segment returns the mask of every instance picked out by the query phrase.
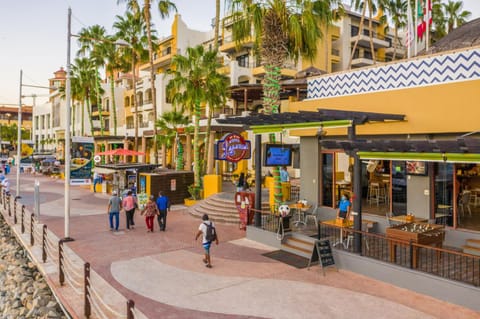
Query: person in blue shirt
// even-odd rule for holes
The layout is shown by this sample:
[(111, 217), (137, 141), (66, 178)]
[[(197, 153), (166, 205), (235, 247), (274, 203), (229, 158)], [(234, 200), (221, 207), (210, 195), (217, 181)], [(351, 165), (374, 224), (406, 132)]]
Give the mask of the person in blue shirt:
[(283, 166), (280, 172), (281, 183), (282, 182), (289, 182), (289, 175), (286, 167), (284, 166)]
[(347, 218), (348, 214), (349, 216), (351, 204), (349, 199), (347, 195), (345, 194), (343, 194), (340, 201), (339, 200), (337, 214), (337, 218), (339, 217), (343, 219)]
[(161, 231), (165, 231), (166, 225), (167, 214), (167, 210), (170, 211), (170, 203), (169, 198), (165, 195), (164, 195), (163, 191), (159, 191), (159, 196), (156, 201), (156, 204), (160, 213), (157, 218), (160, 230)]

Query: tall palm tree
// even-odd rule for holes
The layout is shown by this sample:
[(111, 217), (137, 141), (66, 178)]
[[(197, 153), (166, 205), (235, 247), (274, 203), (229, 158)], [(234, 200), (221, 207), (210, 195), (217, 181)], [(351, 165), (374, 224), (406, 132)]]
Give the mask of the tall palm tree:
[(218, 50), (218, 41), (219, 35), (220, 17), (220, 0), (216, 0), (215, 5), (216, 5), (215, 16), (214, 36), (214, 49), (215, 51)]
[(355, 10), (361, 10), (361, 16), (359, 26), (358, 35), (354, 43), (350, 57), (349, 63), (349, 67), (351, 70), (352, 62), (353, 58), (361, 36), (363, 33), (364, 26), (364, 22), (366, 14), (368, 8), (369, 20), (369, 28), (370, 48), (372, 56), (373, 62), (376, 65), (376, 60), (373, 42), (373, 23), (372, 18), (373, 20), (373, 15), (376, 11), (375, 0), (351, 0), (351, 4)]
[(447, 4), (443, 4), (447, 26), (448, 32), (451, 32), (453, 29), (458, 27), (465, 23), (470, 16), (471, 16), (471, 12), (466, 10), (462, 10), (463, 8), (463, 1), (455, 1), (449, 0)]
[(116, 16), (117, 21), (116, 21), (113, 26), (116, 31), (115, 37), (129, 43), (129, 47), (124, 50), (125, 57), (131, 62), (132, 81), (134, 96), (132, 102), (135, 111), (134, 122), (135, 135), (134, 139), (135, 149), (137, 152), (139, 149), (138, 136), (139, 119), (138, 106), (136, 92), (136, 72), (137, 64), (146, 62), (148, 58), (148, 50), (144, 49), (148, 46), (148, 40), (146, 34), (146, 26), (141, 16), (135, 15), (130, 12), (126, 12), (124, 16)]
[[(156, 121), (155, 126), (160, 129), (163, 142), (162, 143), (162, 163), (163, 167), (166, 167), (166, 151), (170, 146), (174, 145), (173, 140), (176, 136), (178, 128), (188, 125), (189, 121), (188, 117), (183, 115), (183, 113), (175, 110), (169, 112), (164, 112), (158, 120)], [(177, 166), (177, 170), (181, 170), (184, 168)], [(176, 161), (172, 157), (172, 162)]]
[[(254, 50), (260, 54), (265, 70), (265, 77), (263, 83), (263, 107), (266, 114), (278, 113), (280, 102), (280, 83), (281, 75), (280, 71), (288, 58), (293, 59), (296, 63), (301, 56), (311, 60), (316, 56), (318, 42), (323, 36), (320, 28), (332, 24), (336, 11), (342, 11), (343, 7), (340, 0), (230, 0), (230, 6), (233, 25), (232, 30), (235, 41), (239, 44), (244, 40), (253, 37)], [(275, 167), (273, 171), (275, 186), (275, 200), (278, 204), (282, 199), (279, 168)]]
[(394, 48), (393, 57), (392, 61), (396, 59), (396, 55), (397, 47), (399, 40), (398, 34), (398, 30), (407, 27), (407, 0), (386, 0), (381, 4), (381, 8), (386, 11), (386, 12), (390, 17), (392, 22), (395, 29), (394, 32), (393, 46)]
[[(79, 33), (80, 37), (79, 38), (80, 48), (78, 52), (78, 56), (85, 56), (88, 54), (96, 66), (96, 70), (97, 74), (100, 67), (104, 66), (105, 60), (103, 52), (105, 47), (104, 43), (108, 41), (112, 41), (108, 37), (106, 30), (103, 26), (98, 25), (94, 25), (86, 28), (82, 28)], [(103, 114), (101, 96), (97, 91), (96, 98), (97, 96), (96, 102), (98, 109), (100, 125), (100, 133), (102, 137), (104, 134), (104, 127)], [(99, 88), (99, 82), (95, 82), (95, 88), (98, 92)]]
[(442, 0), (432, 0), (432, 18), (433, 28), (434, 32), (432, 32), (432, 41), (434, 42), (442, 38), (447, 34), (445, 13), (444, 13)]
[[(151, 27), (153, 26), (151, 19), (151, 3), (156, 0), (144, 0), (142, 10), (143, 16), (146, 26), (148, 45), (150, 72), (150, 77), (152, 96), (152, 104), (154, 121), (157, 121), (157, 103), (156, 98), (155, 75), (153, 60), (153, 58), (156, 47), (153, 40)], [(162, 19), (167, 18), (172, 11), (178, 11), (175, 5), (172, 1), (166, 0), (158, 0), (158, 11)], [(128, 7), (136, 14), (140, 13), (140, 6), (137, 0), (120, 0), (120, 2), (124, 1), (128, 1)], [(158, 165), (158, 155), (157, 130), (156, 125), (154, 125), (154, 163)]]
[(181, 105), (181, 113), (184, 108), (193, 116), (194, 122), (194, 182), (194, 186), (197, 190), (201, 188), (200, 172), (200, 156), (199, 152), (200, 142), (199, 138), (200, 118), (200, 106), (214, 102), (215, 96), (226, 90), (226, 83), (223, 76), (217, 72), (218, 64), (215, 51), (205, 51), (204, 47), (200, 45), (193, 48), (187, 48), (186, 52), (186, 56), (179, 55), (175, 55), (172, 60), (172, 69), (167, 73), (173, 76), (167, 87), (167, 93), (175, 106)]

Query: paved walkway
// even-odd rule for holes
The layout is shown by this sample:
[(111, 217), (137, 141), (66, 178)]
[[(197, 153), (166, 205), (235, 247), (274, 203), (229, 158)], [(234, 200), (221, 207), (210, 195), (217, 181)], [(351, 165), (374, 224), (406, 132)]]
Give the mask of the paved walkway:
[[(203, 266), (200, 241), (195, 242), (194, 237), (200, 221), (190, 216), (184, 206), (174, 206), (168, 216), (166, 232), (158, 232), (158, 224), (154, 233), (147, 233), (143, 218), (136, 214), (136, 229), (125, 231), (125, 216), (121, 214), (121, 230), (115, 234), (108, 230), (106, 209), (108, 196), (104, 194), (93, 194), (85, 187), (71, 186), (71, 204), (70, 235), (76, 240), (66, 244), (125, 297), (134, 300), (137, 308), (149, 318), (390, 318), (480, 318), (479, 313), (346, 271), (327, 269), (327, 275), (323, 276), (319, 266), (308, 269), (297, 269), (261, 255), (274, 249), (244, 238), (245, 234), (237, 226), (217, 224), (221, 244), (212, 248), (212, 270)], [(41, 222), (46, 224), (60, 239), (64, 233), (64, 182), (47, 177), (22, 174), (21, 201), (30, 210), (33, 204), (33, 183), (36, 178), (41, 183)], [(9, 174), (12, 181), (12, 190), (15, 190), (15, 174)]]

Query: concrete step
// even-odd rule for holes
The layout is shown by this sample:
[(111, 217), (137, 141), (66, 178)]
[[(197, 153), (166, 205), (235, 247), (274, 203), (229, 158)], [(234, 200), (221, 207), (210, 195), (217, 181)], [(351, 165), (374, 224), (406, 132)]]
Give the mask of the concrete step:
[(474, 247), (480, 249), (480, 240), (478, 239), (467, 239), (466, 244), (467, 246)]
[(462, 249), (464, 253), (467, 253), (473, 255), (480, 256), (480, 248), (470, 246), (466, 245), (467, 246), (462, 246)]
[(306, 241), (303, 240), (299, 238), (294, 237), (290, 237), (285, 239), (284, 242), (286, 244), (308, 250), (313, 249), (313, 243)]

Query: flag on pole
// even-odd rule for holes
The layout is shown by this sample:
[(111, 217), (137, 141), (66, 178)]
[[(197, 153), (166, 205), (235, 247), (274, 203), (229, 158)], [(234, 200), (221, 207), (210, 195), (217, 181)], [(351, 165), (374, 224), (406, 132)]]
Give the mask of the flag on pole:
[(407, 30), (406, 39), (407, 53), (407, 57), (410, 58), (412, 57), (412, 44), (414, 43), (415, 39), (414, 32), (414, 28), (412, 15), (412, 11), (410, 3), (410, 1), (407, 1)]

